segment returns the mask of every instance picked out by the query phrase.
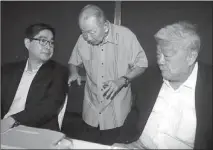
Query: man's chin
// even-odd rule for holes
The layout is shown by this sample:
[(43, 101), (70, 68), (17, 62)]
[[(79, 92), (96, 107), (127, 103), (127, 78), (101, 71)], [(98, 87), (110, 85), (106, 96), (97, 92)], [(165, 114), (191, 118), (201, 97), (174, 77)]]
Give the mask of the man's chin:
[(40, 58), (41, 60), (41, 61), (45, 62), (49, 60), (50, 59), (52, 58), (50, 57), (44, 57)]
[(169, 80), (170, 77), (169, 76), (165, 71), (161, 71), (161, 74), (164, 79)]

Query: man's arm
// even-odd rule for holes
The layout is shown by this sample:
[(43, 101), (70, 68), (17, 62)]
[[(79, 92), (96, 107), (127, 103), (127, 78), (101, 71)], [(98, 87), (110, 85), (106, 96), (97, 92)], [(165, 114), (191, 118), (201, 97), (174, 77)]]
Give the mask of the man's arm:
[(124, 36), (129, 38), (126, 39), (127, 51), (129, 57), (127, 58), (129, 63), (127, 73), (125, 74), (121, 77), (113, 81), (108, 81), (104, 83), (104, 97), (105, 95), (108, 100), (108, 98), (113, 99), (120, 90), (125, 86), (127, 86), (127, 82), (128, 83), (132, 81), (137, 77), (141, 75), (146, 69), (148, 66), (148, 61), (145, 52), (138, 41), (136, 36), (130, 31), (128, 31), (128, 36)]
[(79, 71), (80, 67), (72, 64), (70, 62), (69, 67), (70, 75), (75, 74), (79, 74)]
[(144, 73), (146, 69), (146, 67), (139, 67), (137, 66), (133, 68), (130, 68), (128, 73), (127, 73), (124, 78), (123, 76), (118, 79), (114, 81), (109, 81), (104, 83), (105, 88), (104, 91), (104, 96), (108, 99), (113, 99), (116, 95), (125, 85), (125, 78), (128, 78), (129, 82), (133, 81), (136, 78)]
[(74, 64), (69, 64), (69, 69), (70, 73), (68, 81), (68, 85), (71, 86), (71, 83), (76, 80), (77, 80), (78, 85), (81, 85), (82, 78), (81, 77), (79, 74), (79, 66), (73, 65)]
[(71, 55), (69, 60), (68, 62), (70, 74), (69, 73), (68, 85), (71, 86), (71, 82), (72, 82), (76, 80), (77, 80), (78, 85), (81, 85), (81, 76), (79, 74), (79, 68), (83, 63), (82, 59), (79, 53), (79, 49), (82, 49), (83, 44), (84, 46), (84, 41), (82, 37), (83, 36), (79, 36), (77, 43), (76, 43)]
[[(108, 100), (108, 98), (113, 99), (120, 90), (124, 87), (126, 83), (125, 79), (126, 77), (129, 81), (127, 82), (130, 82), (134, 80), (136, 78), (142, 74), (143, 74), (146, 69), (146, 67), (136, 67), (133, 69), (130, 70), (132, 71), (129, 71), (126, 75), (121, 77), (116, 80), (115, 81), (109, 81), (104, 83), (106, 87), (105, 86), (104, 93), (104, 97), (105, 95)], [(113, 87), (113, 85), (113, 83), (111, 82), (114, 82), (114, 85), (117, 85), (115, 86), (114, 87), (114, 88), (109, 89), (111, 88), (109, 87)]]
[[(11, 63), (8, 63), (2, 66), (1, 67), (1, 119), (3, 119), (3, 118), (9, 110), (10, 106), (9, 107), (10, 103), (12, 97), (13, 99), (12, 95), (14, 94), (15, 97), (15, 93), (12, 92), (15, 92), (15, 90), (11, 91), (11, 84), (7, 84), (9, 83), (13, 83), (14, 82), (13, 80), (13, 76), (16, 75), (17, 65), (19, 65), (19, 63), (15, 62)], [(8, 92), (9, 91), (11, 92)]]
[(140, 67), (136, 66), (135, 68), (131, 69), (130, 68), (130, 72), (128, 72), (125, 76), (131, 81), (135, 79), (137, 77), (141, 75), (142, 75), (142, 72), (143, 74), (146, 69), (146, 67)]

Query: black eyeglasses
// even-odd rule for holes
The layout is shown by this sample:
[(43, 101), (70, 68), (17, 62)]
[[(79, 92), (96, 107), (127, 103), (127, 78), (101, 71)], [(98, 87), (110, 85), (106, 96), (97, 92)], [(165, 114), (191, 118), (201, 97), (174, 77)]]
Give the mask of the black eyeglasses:
[(33, 38), (31, 38), (31, 40), (35, 40), (39, 41), (39, 44), (43, 46), (46, 46), (48, 44), (51, 46), (49, 47), (54, 47), (55, 43), (54, 41), (49, 41), (45, 39)]

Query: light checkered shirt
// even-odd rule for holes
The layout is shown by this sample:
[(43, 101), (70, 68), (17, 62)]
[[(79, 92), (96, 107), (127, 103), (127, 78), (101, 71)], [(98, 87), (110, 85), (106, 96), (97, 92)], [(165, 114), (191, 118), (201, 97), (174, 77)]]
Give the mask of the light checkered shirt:
[(80, 36), (73, 50), (72, 54), (68, 63), (70, 63), (77, 66), (83, 63), (86, 71), (87, 77), (85, 88), (84, 96), (83, 109), (83, 118), (86, 123), (92, 126), (96, 127), (99, 125), (101, 130), (105, 130), (114, 128), (122, 126), (125, 119), (129, 112), (131, 108), (131, 100), (132, 96), (130, 86), (124, 88), (116, 95), (112, 101), (108, 100), (103, 97), (103, 91), (102, 87), (104, 82), (110, 80), (114, 80), (122, 76), (126, 75), (129, 70), (129, 65), (133, 66), (143, 67), (147, 67), (148, 63), (147, 58), (143, 49), (137, 39), (135, 35), (128, 29), (124, 27), (110, 24), (110, 28), (109, 33), (106, 39), (102, 44), (97, 46), (93, 46), (89, 44)]

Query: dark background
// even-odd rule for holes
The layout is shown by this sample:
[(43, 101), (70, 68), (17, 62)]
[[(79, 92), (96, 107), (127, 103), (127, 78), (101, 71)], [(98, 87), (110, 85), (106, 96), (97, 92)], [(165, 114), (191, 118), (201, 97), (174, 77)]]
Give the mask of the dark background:
[[(65, 65), (67, 65), (70, 55), (80, 33), (77, 22), (78, 14), (81, 8), (90, 3), (98, 5), (105, 11), (106, 15), (112, 23), (114, 20), (114, 1), (98, 1), (94, 2), (86, 1), (77, 2), (67, 1), (45, 1), (47, 2), (37, 1), (4, 2), (1, 2), (1, 49), (2, 57), (1, 62), (2, 64), (27, 58), (27, 52), (24, 46), (24, 33), (25, 29), (29, 24), (37, 22), (44, 22), (52, 25), (56, 30), (56, 41), (57, 43), (53, 59)], [(157, 2), (143, 2), (145, 1), (132, 2), (124, 1), (122, 4), (122, 24), (132, 30), (138, 38), (147, 55), (149, 61), (149, 65), (152, 65), (156, 63), (156, 54), (155, 56), (156, 45), (153, 36), (159, 29), (165, 25), (181, 20), (187, 20), (198, 25), (199, 32), (202, 39), (202, 50), (199, 59), (205, 63), (212, 64), (212, 2)]]
[[(1, 63), (3, 64), (20, 60), (27, 58), (28, 53), (24, 46), (24, 32), (26, 27), (32, 23), (41, 22), (51, 24), (56, 30), (56, 45), (55, 52), (53, 56), (53, 59), (65, 65), (67, 65), (70, 55), (80, 33), (78, 26), (78, 15), (80, 11), (86, 4), (90, 3), (98, 5), (105, 11), (106, 15), (112, 23), (114, 20), (114, 13), (115, 1), (106, 1), (108, 2), (101, 1), (91, 2), (87, 1), (83, 2), (60, 1), (46, 2), (39, 1), (5, 2), (5, 1), (1, 3), (1, 55)], [(132, 30), (136, 35), (146, 53), (150, 66), (156, 64), (156, 44), (153, 36), (159, 29), (168, 24), (181, 20), (187, 20), (198, 25), (198, 27), (202, 42), (199, 60), (212, 65), (212, 2), (153, 2), (146, 2), (142, 1), (132, 2), (124, 1), (122, 4), (122, 24)], [(81, 125), (82, 123), (81, 116), (84, 91), (84, 85), (80, 86), (81, 87), (73, 86), (69, 89), (67, 107), (62, 127), (62, 131), (66, 133), (68, 136), (73, 137), (77, 136), (82, 129)], [(146, 85), (150, 83), (142, 83)]]

